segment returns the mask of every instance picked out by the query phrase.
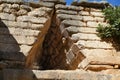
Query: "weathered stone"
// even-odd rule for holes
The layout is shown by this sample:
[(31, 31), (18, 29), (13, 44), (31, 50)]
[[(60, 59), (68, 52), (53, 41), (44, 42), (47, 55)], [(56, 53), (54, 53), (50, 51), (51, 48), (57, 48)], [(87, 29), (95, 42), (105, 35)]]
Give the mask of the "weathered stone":
[(97, 22), (93, 22), (89, 21), (88, 23), (87, 21), (87, 27), (98, 27), (98, 23)]
[(36, 40), (36, 38), (35, 37), (23, 36), (14, 36), (14, 37), (18, 44), (24, 44), (33, 45)]
[(13, 9), (19, 10), (20, 8), (21, 7), (17, 4), (14, 4), (10, 7)]
[(87, 68), (87, 70), (98, 71), (106, 70), (109, 69), (113, 69), (114, 67), (110, 65), (88, 65)]
[(76, 33), (78, 34), (73, 34), (71, 38), (73, 39), (84, 40), (100, 40), (102, 39), (95, 34), (90, 34), (80, 33)]
[(19, 16), (18, 18), (17, 16), (17, 21), (27, 22), (38, 23), (44, 23), (48, 20), (46, 18), (42, 17), (38, 18), (30, 16)]
[(95, 17), (95, 21), (102, 22), (106, 21), (105, 20), (105, 18), (97, 17)]
[(27, 10), (23, 9), (20, 9), (17, 13), (18, 16), (27, 15), (28, 11), (27, 13)]
[(28, 12), (32, 10), (31, 7), (30, 7), (26, 5), (21, 5), (20, 8), (23, 9), (27, 10)]
[[(1, 24), (0, 24), (2, 28), (5, 28), (7, 26), (7, 27), (14, 27), (14, 28), (18, 28), (19, 27), (19, 28), (24, 28), (24, 29), (34, 29), (34, 30), (40, 30), (41, 29), (44, 28), (44, 25), (43, 24), (33, 24), (29, 22), (20, 22), (19, 20), (18, 22), (14, 22), (14, 21), (5, 21), (5, 20), (2, 20), (2, 22), (0, 22)], [(2, 23), (2, 22), (4, 22)], [(4, 23), (4, 24), (3, 24)]]
[(100, 56), (112, 56), (116, 55), (116, 51), (115, 50), (111, 50), (99, 49), (81, 49), (83, 50), (79, 50), (86, 56), (88, 57), (91, 56), (95, 56), (93, 57)]
[(70, 26), (70, 27), (65, 28), (68, 32), (77, 33), (77, 32), (86, 33), (95, 33), (96, 35), (97, 31), (96, 33), (96, 28), (83, 27)]
[(32, 46), (25, 45), (21, 45), (20, 48), (20, 52), (22, 52), (26, 58), (28, 56), (30, 51), (32, 48)]
[(24, 2), (24, 0), (11, 0), (13, 1), (9, 0), (0, 0), (3, 2), (12, 3), (16, 3), (20, 4)]
[(57, 10), (56, 13), (60, 13), (67, 14), (76, 15), (78, 13), (75, 11), (71, 11), (61, 10)]
[(45, 11), (41, 11), (35, 10), (30, 12), (29, 11), (28, 16), (32, 16), (37, 17), (46, 16), (45, 13), (46, 15)]
[(26, 29), (14, 28), (0, 28), (0, 34), (6, 34), (10, 35), (8, 34), (18, 35), (31, 36), (39, 36), (37, 35), (41, 32), (37, 30)]
[(39, 7), (43, 6), (41, 7), (45, 6), (43, 7), (53, 8), (54, 7), (54, 3), (48, 2), (40, 2), (39, 5)]
[(104, 17), (103, 13), (101, 12), (90, 12), (90, 14), (96, 17)]
[(88, 16), (82, 16), (84, 22), (85, 21), (94, 21), (94, 17)]
[(66, 25), (73, 26), (80, 26), (83, 27), (87, 25), (84, 23), (85, 22), (74, 20), (64, 20), (62, 23)]
[[(31, 71), (27, 69), (26, 71), (26, 69), (22, 70), (16, 69), (3, 69), (3, 74), (4, 80), (8, 80), (10, 79), (12, 80), (16, 79), (20, 79), (20, 80), (24, 78), (25, 80), (29, 80), (40, 79), (38, 80), (47, 79), (59, 79), (64, 80), (62, 79), (71, 80), (75, 80), (73, 79), (80, 80), (89, 80), (87, 79), (92, 80), (120, 80), (117, 78), (119, 75), (120, 74), (116, 75), (111, 75), (105, 74), (100, 72), (100, 73), (93, 72), (89, 72), (81, 70), (73, 70), (69, 71), (61, 70), (47, 70), (43, 71), (37, 70), (33, 70)], [(35, 75), (37, 77), (32, 77)], [(17, 76), (12, 76), (15, 75)], [(9, 74), (10, 73), (12, 74)], [(114, 78), (116, 79), (113, 79)]]
[(3, 52), (8, 52), (6, 53), (11, 52), (18, 52), (20, 49), (18, 44), (10, 44), (0, 43), (0, 51)]
[(16, 17), (15, 15), (11, 14), (4, 13), (0, 13), (0, 17), (1, 19), (6, 20), (15, 21)]
[(65, 0), (44, 0), (42, 1), (48, 2), (52, 2), (60, 4), (66, 4)]
[(4, 13), (10, 13), (10, 8), (5, 7), (3, 10)]
[(120, 57), (118, 56), (105, 56), (103, 57), (89, 57), (90, 63), (91, 64), (92, 64), (95, 65), (93, 64), (100, 65), (100, 64), (107, 65), (120, 65)]
[(81, 7), (71, 6), (67, 6), (59, 4), (54, 7), (57, 9), (62, 9), (67, 10), (80, 11), (81, 9)]
[(106, 42), (96, 41), (86, 41), (80, 40), (76, 43), (81, 46), (81, 45), (86, 48), (90, 48), (101, 49), (113, 49), (112, 44)]
[(89, 12), (85, 11), (81, 11), (80, 10), (79, 15), (88, 16), (90, 15)]
[(70, 19), (75, 20), (82, 20), (82, 17), (77, 15), (73, 15), (63, 14), (58, 14), (57, 17), (61, 19), (67, 19), (72, 20)]

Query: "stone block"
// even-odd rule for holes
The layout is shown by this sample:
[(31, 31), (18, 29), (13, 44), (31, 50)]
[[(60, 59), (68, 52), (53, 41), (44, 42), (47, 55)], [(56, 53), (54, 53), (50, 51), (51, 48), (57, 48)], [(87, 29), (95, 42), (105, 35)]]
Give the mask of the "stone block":
[(32, 46), (25, 45), (21, 45), (20, 48), (20, 52), (24, 54), (25, 58), (26, 57), (28, 56), (30, 51), (32, 48)]
[(23, 9), (27, 10), (28, 12), (32, 10), (32, 8), (30, 6), (26, 5), (20, 5), (20, 8)]
[(75, 33), (81, 32), (82, 33), (91, 33), (89, 34), (93, 33), (96, 34), (97, 33), (96, 30), (97, 28), (84, 27), (81, 27), (71, 26), (66, 28), (65, 28), (68, 32)]
[(72, 20), (70, 19), (75, 20), (82, 20), (82, 17), (77, 15), (73, 15), (63, 14), (58, 14), (57, 17), (64, 20), (67, 19)]
[(88, 65), (87, 68), (87, 70), (96, 71), (100, 71), (109, 69), (113, 69), (114, 67), (110, 65)]
[(17, 21), (28, 22), (40, 24), (40, 23), (43, 24), (49, 19), (42, 17), (38, 18), (30, 16), (19, 16), (18, 18), (17, 16)]
[(14, 9), (19, 10), (20, 8), (21, 7), (17, 4), (13, 4), (11, 7), (11, 9)]
[(17, 13), (18, 16), (27, 15), (28, 11), (27, 13), (27, 10), (23, 9), (20, 9)]
[(78, 34), (73, 34), (71, 38), (74, 40), (74, 39), (81, 40), (100, 40), (102, 39), (95, 34), (91, 34), (81, 33), (76, 33)]
[(22, 44), (33, 45), (36, 41), (37, 39), (35, 37), (25, 36), (14, 36), (13, 34), (14, 39), (16, 40), (18, 44)]
[(77, 12), (75, 11), (71, 11), (61, 10), (57, 10), (56, 12), (58, 15), (58, 13), (62, 14), (66, 14), (77, 15)]
[(81, 11), (80, 10), (79, 15), (85, 16), (89, 16), (90, 15), (89, 12), (85, 11)]
[(7, 27), (9, 28), (0, 28), (0, 34), (8, 34), (9, 36), (9, 34), (13, 35), (11, 34), (16, 35), (18, 35), (21, 36), (19, 35), (24, 36), (39, 36), (37, 35), (41, 32), (37, 30), (26, 29), (16, 28), (11, 28)]
[(12, 14), (4, 13), (0, 13), (0, 18), (4, 20), (16, 21), (14, 20), (16, 20), (16, 16)]
[(47, 13), (45, 11), (35, 10), (30, 12), (29, 11), (28, 16), (32, 16), (36, 17), (47, 16), (45, 14)]
[(81, 27), (86, 26), (86, 23), (82, 22), (83, 21), (71, 20), (64, 20), (62, 23), (68, 26), (80, 26)]
[(97, 56), (112, 56), (116, 55), (116, 51), (115, 50), (111, 50), (99, 49), (81, 49), (83, 50), (79, 50), (87, 57), (92, 56), (96, 57)]
[(84, 22), (85, 21), (94, 21), (94, 17), (90, 16), (82, 16)]
[(104, 17), (103, 13), (101, 12), (90, 12), (91, 15), (97, 17)]
[(101, 56), (103, 57), (98, 56), (94, 57), (93, 56), (89, 56), (90, 64), (95, 65), (120, 65), (120, 57), (118, 56), (103, 56), (105, 57)]
[(93, 18), (96, 20), (94, 21), (103, 22), (105, 21), (105, 18), (97, 17)]
[(98, 27), (98, 24), (100, 23), (89, 21), (87, 23), (87, 27)]
[(99, 49), (113, 49), (113, 47), (111, 43), (104, 42), (98, 41), (88, 41), (80, 40), (76, 43), (79, 45), (81, 45), (85, 47), (86, 48)]
[(58, 10), (60, 9), (67, 10), (80, 11), (81, 9), (81, 7), (72, 6), (68, 6), (59, 4), (54, 7)]

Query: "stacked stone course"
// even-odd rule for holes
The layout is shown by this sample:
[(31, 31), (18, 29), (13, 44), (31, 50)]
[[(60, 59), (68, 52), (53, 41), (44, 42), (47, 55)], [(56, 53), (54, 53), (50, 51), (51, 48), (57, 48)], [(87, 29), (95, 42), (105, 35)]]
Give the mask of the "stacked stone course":
[[(107, 7), (109, 3), (88, 3), (90, 2), (73, 3), (72, 5), (68, 6), (64, 0), (41, 0), (38, 2), (25, 2), (22, 0), (0, 0), (0, 57), (0, 80), (38, 80), (51, 79), (53, 80), (58, 79), (62, 80), (63, 79), (74, 80), (78, 79), (83, 80), (119, 80), (119, 76), (120, 70), (119, 71), (120, 63), (120, 59), (119, 52), (116, 51), (115, 47), (113, 47), (113, 43), (108, 42), (104, 41), (95, 34), (97, 34), (96, 29), (98, 24), (109, 25), (106, 21), (102, 12), (105, 6)], [(39, 69), (47, 69), (42, 71)], [(46, 70), (51, 68), (52, 70)], [(57, 69), (63, 69), (61, 70), (55, 70)], [(70, 69), (72, 71), (66, 71)]]

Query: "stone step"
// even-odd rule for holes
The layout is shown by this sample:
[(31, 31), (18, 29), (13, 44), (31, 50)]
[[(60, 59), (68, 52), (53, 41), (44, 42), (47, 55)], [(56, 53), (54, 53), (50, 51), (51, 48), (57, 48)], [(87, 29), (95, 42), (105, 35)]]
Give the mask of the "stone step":
[(93, 40), (96, 41), (94, 40), (100, 41), (102, 39), (95, 34), (91, 34), (81, 33), (76, 33), (78, 34), (74, 34), (70, 37), (74, 40)]
[(82, 46), (84, 48), (99, 49), (113, 49), (113, 47), (111, 43), (104, 42), (100, 41), (89, 41), (79, 40), (76, 44), (80, 46), (81, 47)]
[(59, 80), (57, 79), (62, 80), (118, 80), (120, 79), (119, 76), (120, 76), (118, 73), (117, 75), (111, 74), (112, 75), (108, 74), (105, 74), (101, 72), (88, 72), (81, 70), (68, 71), (62, 70), (45, 70), (47, 71), (41, 70), (43, 71), (39, 70), (29, 70), (23, 69), (25, 70), (20, 69), (22, 70), (18, 69), (3, 69), (2, 71), (3, 75), (4, 76), (2, 76), (4, 80), (57, 80), (55, 79)]

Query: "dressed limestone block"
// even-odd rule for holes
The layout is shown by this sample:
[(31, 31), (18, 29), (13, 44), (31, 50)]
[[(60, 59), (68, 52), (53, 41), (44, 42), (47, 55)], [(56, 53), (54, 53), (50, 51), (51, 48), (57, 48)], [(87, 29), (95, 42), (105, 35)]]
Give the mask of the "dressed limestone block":
[(74, 39), (77, 40), (98, 40), (98, 41), (102, 39), (95, 34), (91, 34), (81, 33), (76, 33), (78, 34), (73, 34), (71, 38), (74, 40)]
[(29, 13), (32, 9), (33, 8), (27, 5), (20, 5), (20, 9), (24, 9), (28, 11)]
[(26, 44), (30, 45), (35, 44), (33, 43), (37, 40), (35, 39), (37, 38), (28, 36), (23, 36), (19, 35), (21, 36), (11, 35), (1, 35), (0, 38), (0, 43), (4, 43), (11, 44), (9, 43), (14, 44)]
[(19, 4), (24, 3), (24, 0), (0, 0), (0, 2), (12, 3), (18, 3)]
[(94, 20), (100, 22), (105, 22), (105, 18), (101, 17), (95, 17)]
[(60, 9), (67, 10), (79, 11), (83, 8), (82, 7), (70, 6), (68, 6), (59, 4), (54, 7), (58, 10)]
[(111, 43), (104, 42), (98, 41), (89, 41), (79, 40), (77, 43), (77, 44), (86, 48), (100, 49), (113, 49), (113, 47)]
[(20, 52), (24, 54), (25, 58), (26, 57), (28, 56), (30, 51), (32, 48), (32, 46), (25, 45), (21, 45), (20, 48)]
[(82, 20), (82, 17), (78, 15), (74, 15), (62, 14), (58, 14), (57, 17), (61, 19), (67, 19), (72, 20), (70, 19), (75, 20)]
[[(23, 9), (20, 9), (17, 13), (16, 12), (17, 16), (27, 15), (28, 11), (27, 13), (27, 10)], [(14, 13), (13, 12), (13, 14), (14, 14)]]
[(16, 16), (12, 14), (4, 13), (0, 13), (0, 18), (4, 20), (16, 21), (14, 20), (16, 20)]
[(73, 20), (64, 20), (62, 23), (68, 26), (78, 26), (82, 27), (86, 26), (86, 23), (81, 21)]
[(66, 4), (65, 0), (42, 0), (45, 2), (52, 2), (62, 4)]
[(90, 15), (88, 11), (81, 11), (80, 10), (79, 15), (88, 16)]
[(30, 12), (29, 11), (28, 16), (32, 16), (37, 17), (45, 16), (46, 12), (45, 11), (35, 10)]
[(98, 65), (102, 65), (100, 64), (107, 65), (120, 65), (120, 57), (118, 56), (106, 56), (102, 57), (104, 56), (100, 57), (99, 56), (93, 57), (91, 56), (90, 58), (89, 56), (90, 64), (95, 65), (93, 64)]
[(111, 50), (99, 49), (81, 49), (80, 51), (87, 57), (92, 56), (96, 57), (97, 56), (112, 56), (116, 55), (116, 51), (115, 50)]
[(40, 24), (40, 23), (43, 24), (48, 20), (47, 18), (43, 17), (38, 18), (30, 16), (19, 16), (18, 18), (17, 16), (17, 21), (28, 22)]
[(94, 17), (90, 16), (82, 16), (84, 22), (85, 21), (94, 21)]
[(68, 32), (77, 33), (79, 32), (84, 33), (92, 33), (96, 34), (97, 32), (96, 33), (96, 28), (83, 27), (70, 26), (70, 27), (65, 28)]
[[(6, 28), (8, 27), (13, 28), (19, 28), (17, 27), (27, 29), (39, 30), (45, 27), (44, 26), (43, 24), (36, 24), (28, 22), (23, 22), (17, 21), (19, 22), (11, 21), (2, 20), (0, 23), (1, 23), (0, 26), (1, 24), (1, 28)], [(7, 26), (7, 27), (6, 27), (6, 26)]]
[(100, 71), (110, 69), (114, 69), (114, 67), (110, 65), (88, 65), (87, 68), (87, 70), (96, 71)]
[(38, 36), (39, 33), (40, 35), (40, 31), (36, 30), (27, 29), (15, 28), (11, 28), (7, 27), (9, 28), (0, 28), (0, 34), (12, 34), (10, 35), (14, 34), (12, 35), (18, 35), (31, 36)]
[(97, 17), (104, 17), (103, 13), (101, 12), (90, 12), (91, 15)]
[(73, 15), (77, 15), (77, 11), (71, 11), (61, 10), (57, 10), (56, 13), (59, 14), (57, 13), (68, 14)]

